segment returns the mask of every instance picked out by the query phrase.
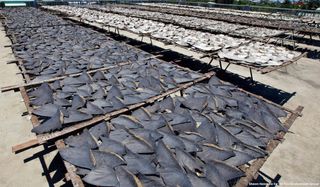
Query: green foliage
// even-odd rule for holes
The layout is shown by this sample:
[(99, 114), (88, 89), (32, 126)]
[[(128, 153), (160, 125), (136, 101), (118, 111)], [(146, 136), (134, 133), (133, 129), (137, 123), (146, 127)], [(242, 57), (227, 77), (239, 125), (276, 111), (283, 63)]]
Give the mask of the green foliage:
[(305, 8), (308, 9), (316, 9), (320, 7), (320, 0), (310, 0), (306, 3)]

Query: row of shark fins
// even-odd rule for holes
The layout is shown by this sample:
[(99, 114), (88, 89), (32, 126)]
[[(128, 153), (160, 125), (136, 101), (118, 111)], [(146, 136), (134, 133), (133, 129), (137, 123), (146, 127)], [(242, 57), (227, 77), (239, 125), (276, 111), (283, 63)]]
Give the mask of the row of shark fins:
[(85, 7), (98, 9), (110, 11), (112, 12), (124, 14), (130, 16), (135, 15), (133, 16), (138, 16), (145, 17), (149, 19), (151, 18), (155, 20), (161, 20), (172, 22), (175, 24), (183, 25), (183, 26), (196, 28), (211, 32), (217, 32), (232, 35), (230, 36), (239, 34), (256, 37), (261, 37), (272, 36), (277, 35), (283, 32), (275, 29), (270, 29), (259, 27), (251, 27), (234, 23), (225, 22), (209, 19), (195, 17), (183, 16), (158, 12), (148, 11), (141, 10), (128, 7), (124, 7), (116, 5), (108, 5), (104, 6), (98, 5), (87, 5), (83, 7)]
[(277, 16), (278, 20), (262, 19), (258, 18), (254, 16), (252, 17), (247, 17), (248, 13), (241, 15), (236, 15), (228, 14), (224, 9), (224, 13), (220, 12), (214, 12), (214, 9), (199, 9), (199, 7), (179, 7), (175, 5), (163, 6), (158, 4), (154, 4), (154, 7), (146, 6), (136, 6), (140, 9), (165, 13), (184, 15), (195, 17), (199, 17), (223, 21), (247, 25), (263, 27), (270, 27), (278, 29), (289, 30), (293, 29), (299, 31), (319, 32), (319, 28), (317, 28), (303, 21), (296, 21), (280, 20), (281, 16)]
[(114, 66), (120, 63), (140, 61), (151, 57), (151, 55), (119, 42), (113, 40), (100, 33), (94, 31), (90, 29), (74, 25), (67, 26), (63, 26), (38, 28), (22, 28), (15, 34), (18, 45), (13, 45), (13, 50), (16, 56), (22, 60), (27, 73), (35, 82), (70, 74), (78, 73), (89, 70)]
[(135, 110), (129, 115), (122, 115), (109, 121), (97, 124), (88, 130), (86, 129), (79, 135), (71, 136), (65, 139), (67, 147), (58, 151), (63, 159), (75, 165), (78, 173), (86, 183), (98, 186), (202, 186), (229, 186), (245, 174), (237, 168), (257, 158), (265, 157), (267, 153), (265, 149), (269, 141), (275, 138), (277, 132), (287, 130), (278, 119), (287, 115), (285, 111), (275, 107), (241, 92), (231, 85), (223, 84), (214, 76), (207, 84), (199, 84), (189, 88), (184, 92), (184, 96), (168, 97), (149, 106)]
[(42, 119), (41, 123), (31, 131), (37, 133), (42, 133), (49, 132), (60, 129), (75, 123), (91, 119), (95, 116), (103, 115), (110, 112), (124, 108), (130, 105), (143, 102), (152, 97), (160, 94), (177, 87), (179, 84), (192, 81), (202, 76), (198, 73), (184, 70), (170, 63), (163, 63), (156, 59), (149, 59), (151, 60), (138, 62), (114, 68), (104, 72), (98, 71), (92, 75), (84, 73), (77, 77), (69, 77), (50, 83), (44, 83), (35, 88), (28, 90), (28, 94), (30, 102), (34, 109), (33, 113)]
[[(58, 7), (47, 7), (47, 8), (56, 10), (70, 14), (70, 16), (74, 15), (81, 16), (82, 19), (95, 23), (95, 22), (131, 31), (138, 34), (141, 33), (148, 33), (153, 37), (166, 42), (178, 44), (178, 45), (203, 52), (214, 51), (219, 51), (219, 57), (229, 59), (235, 60), (239, 63), (243, 63), (258, 67), (265, 66), (281, 65), (286, 62), (292, 60), (300, 54), (299, 52), (291, 51), (283, 47), (278, 47), (274, 45), (260, 42), (253, 42), (249, 43), (249, 40), (237, 37), (232, 37), (220, 34), (214, 34), (193, 29), (189, 29), (172, 24), (166, 24), (157, 21), (149, 20), (147, 16), (143, 19), (134, 17), (131, 16), (131, 11), (133, 15), (139, 15), (139, 10), (122, 9), (117, 11), (124, 12), (130, 11), (124, 15), (126, 16), (115, 13), (107, 13), (84, 7), (56, 6)], [(237, 30), (235, 35), (247, 34), (256, 37), (265, 37), (268, 35), (276, 35), (282, 33), (282, 31), (257, 28), (251, 27), (245, 29)], [(181, 16), (175, 19), (185, 19), (190, 20), (185, 25), (189, 28), (192, 24), (192, 18)], [(161, 13), (148, 12), (148, 13), (157, 17), (156, 15), (162, 19)], [(225, 25), (220, 23), (215, 23), (218, 25)], [(111, 11), (113, 12), (117, 10), (112, 9)], [(201, 18), (193, 18), (197, 20)]]
[(18, 29), (28, 27), (37, 27), (52, 26), (62, 24), (72, 24), (72, 22), (71, 21), (67, 21), (59, 17), (43, 11), (39, 11), (38, 9), (31, 7), (22, 7), (24, 8), (19, 8), (1, 9), (0, 12), (1, 13), (6, 17), (5, 24), (7, 25), (8, 29)]

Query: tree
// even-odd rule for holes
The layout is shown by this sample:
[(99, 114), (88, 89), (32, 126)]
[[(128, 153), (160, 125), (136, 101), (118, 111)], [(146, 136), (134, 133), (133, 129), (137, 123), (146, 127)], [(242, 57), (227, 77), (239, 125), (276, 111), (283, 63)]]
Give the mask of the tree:
[(320, 7), (320, 1), (318, 0), (309, 0), (306, 4), (307, 9), (316, 9)]
[(292, 4), (291, 0), (284, 0), (282, 4), (281, 5), (282, 8), (291, 8)]
[(283, 5), (291, 5), (292, 1), (291, 3), (291, 0), (284, 0)]

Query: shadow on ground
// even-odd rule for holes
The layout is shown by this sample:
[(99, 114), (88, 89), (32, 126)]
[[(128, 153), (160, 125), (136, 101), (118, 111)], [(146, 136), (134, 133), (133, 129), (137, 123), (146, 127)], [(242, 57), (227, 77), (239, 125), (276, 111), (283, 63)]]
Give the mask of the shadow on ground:
[(251, 187), (274, 187), (279, 185), (279, 180), (281, 179), (281, 175), (278, 174), (273, 178), (260, 171), (259, 170), (259, 174), (258, 177), (250, 182), (248, 186)]
[(37, 153), (28, 158), (24, 159), (25, 164), (26, 163), (35, 159), (39, 159), (41, 165), (43, 170), (42, 176), (45, 176), (49, 187), (54, 187), (58, 182), (63, 181), (63, 183), (60, 187), (71, 187), (73, 186), (71, 182), (65, 180), (65, 173), (67, 173), (62, 159), (58, 153), (56, 154), (49, 165), (49, 167), (46, 163), (44, 158), (46, 154), (50, 154), (51, 152), (56, 150), (56, 147), (53, 145), (44, 145), (44, 150)]

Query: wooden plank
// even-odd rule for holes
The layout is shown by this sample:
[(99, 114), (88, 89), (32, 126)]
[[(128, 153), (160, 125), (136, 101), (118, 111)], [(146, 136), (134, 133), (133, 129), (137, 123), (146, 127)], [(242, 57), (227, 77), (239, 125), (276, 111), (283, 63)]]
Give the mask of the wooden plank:
[[(1, 92), (4, 92), (17, 89), (21, 87), (23, 87), (25, 88), (37, 85), (44, 83), (54, 82), (54, 81), (63, 79), (67, 77), (73, 77), (81, 75), (83, 72), (79, 73), (69, 74), (67, 74), (63, 76), (53, 78), (41, 81), (24, 84), (16, 85), (6, 86), (1, 88)], [(126, 65), (131, 64), (131, 62), (122, 62), (117, 65), (108, 67), (100, 68), (87, 71), (88, 74), (90, 74), (94, 73), (98, 71), (104, 71), (115, 68)]]
[(32, 139), (25, 142), (21, 144), (13, 146), (12, 148), (12, 152), (14, 153), (18, 153), (25, 150), (39, 145), (38, 139), (36, 138), (34, 139)]
[(23, 66), (23, 62), (20, 60), (18, 60), (18, 62), (19, 68), (20, 68), (24, 78), (27, 83), (29, 83), (31, 80), (29, 76), (26, 71), (25, 67)]
[[(102, 116), (98, 116), (93, 118), (90, 120), (79, 123), (63, 129), (64, 130), (57, 131), (50, 133), (41, 134), (37, 135), (37, 145), (40, 145), (52, 140), (54, 140), (71, 133), (93, 125), (104, 120), (106, 120), (111, 119), (111, 118), (121, 114), (146, 105), (150, 103), (152, 103), (160, 99), (177, 92), (181, 90), (185, 89), (197, 83), (208, 79), (212, 77), (212, 76), (216, 74), (214, 72), (210, 72), (205, 74), (201, 77), (197, 79), (187, 83), (181, 84), (177, 87), (169, 90), (168, 91), (157, 96), (152, 97), (149, 99), (140, 103), (135, 104), (127, 106), (127, 107), (107, 114)], [(13, 146), (12, 151), (16, 152), (20, 152), (19, 147), (23, 147), (25, 149), (27, 148), (25, 143), (24, 143)], [(36, 146), (33, 143), (32, 146)]]
[[(266, 161), (268, 157), (269, 156), (262, 158), (261, 158), (254, 161), (250, 166), (251, 167), (242, 167), (241, 169), (245, 172), (246, 176), (239, 179), (240, 180), (236, 183), (235, 187), (247, 187), (251, 181), (255, 178), (256, 178), (256, 175), (260, 169)], [(294, 113), (291, 114), (284, 123), (284, 126), (289, 129), (292, 125), (295, 120), (297, 119), (298, 115), (296, 114), (301, 113), (302, 113), (303, 108), (302, 106), (298, 106)], [(269, 154), (270, 155), (278, 145), (281, 142), (277, 140), (271, 140), (268, 144), (266, 150)], [(285, 134), (284, 132), (281, 132), (277, 134), (277, 136), (279, 139), (283, 139)]]
[[(84, 184), (79, 176), (75, 173), (76, 171), (76, 167), (70, 163), (66, 161), (63, 160), (63, 162), (67, 171), (67, 173), (65, 175), (66, 181), (71, 180), (73, 186), (76, 187), (84, 187)], [(63, 140), (59, 140), (55, 142), (55, 144), (58, 150), (60, 150), (66, 147), (64, 142)]]

